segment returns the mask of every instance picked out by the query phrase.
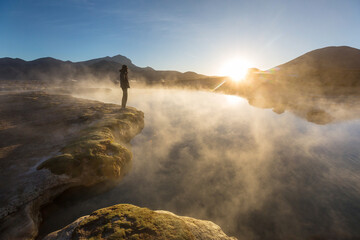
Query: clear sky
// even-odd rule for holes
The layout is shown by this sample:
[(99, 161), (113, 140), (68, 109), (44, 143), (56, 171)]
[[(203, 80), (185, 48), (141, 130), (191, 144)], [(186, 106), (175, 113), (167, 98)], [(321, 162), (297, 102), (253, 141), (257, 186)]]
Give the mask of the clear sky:
[(100, 57), (121, 54), (131, 59), (133, 63), (141, 67), (150, 66), (159, 70), (193, 71), (209, 75), (216, 74), (220, 65), (229, 59), (239, 56), (253, 63), (253, 66), (264, 70), (283, 63), (311, 50), (324, 47), (346, 45), (360, 49), (360, 0), (308, 0), (264, 1), (218, 0), (98, 0), (0, 0), (0, 57), (16, 57), (28, 60), (49, 56), (63, 60), (79, 61)]

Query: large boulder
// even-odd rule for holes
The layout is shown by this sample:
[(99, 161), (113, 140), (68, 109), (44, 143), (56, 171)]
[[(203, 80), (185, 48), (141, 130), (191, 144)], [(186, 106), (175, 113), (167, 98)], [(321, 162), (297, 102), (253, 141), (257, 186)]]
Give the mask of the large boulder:
[(174, 239), (191, 240), (195, 239), (214, 240), (220, 239), (227, 240), (235, 240), (236, 238), (227, 236), (219, 226), (209, 221), (200, 220), (188, 217), (178, 216), (170, 212), (164, 211), (153, 211), (146, 208), (142, 208), (128, 204), (120, 204), (98, 210), (89, 215), (80, 218), (64, 228), (60, 230), (47, 235), (44, 240), (105, 239), (130, 239), (135, 240), (139, 239), (169, 240)]

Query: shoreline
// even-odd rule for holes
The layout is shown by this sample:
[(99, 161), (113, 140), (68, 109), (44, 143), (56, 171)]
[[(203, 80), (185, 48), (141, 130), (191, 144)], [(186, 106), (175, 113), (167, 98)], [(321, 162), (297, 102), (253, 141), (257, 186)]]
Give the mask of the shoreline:
[[(132, 155), (126, 146), (134, 136), (138, 134), (144, 126), (143, 113), (133, 108), (128, 108), (124, 111), (119, 111), (121, 106), (76, 98), (66, 95), (49, 94), (44, 92), (23, 92), (21, 93), (4, 94), (0, 96), (5, 104), (1, 109), (2, 117), (2, 138), (5, 145), (18, 146), (3, 153), (2, 164), (3, 173), (2, 180), (7, 179), (7, 185), (11, 183), (12, 189), (1, 186), (5, 197), (2, 201), (0, 235), (2, 239), (24, 238), (29, 239), (36, 238), (40, 217), (39, 212), (42, 206), (51, 201), (67, 189), (75, 186), (90, 185), (109, 179), (119, 179), (125, 175), (131, 162)], [(83, 149), (98, 153), (88, 155), (81, 155)], [(59, 157), (65, 154), (74, 158), (58, 161)], [(13, 172), (11, 166), (21, 166)], [(82, 156), (83, 164), (79, 164), (79, 160)], [(74, 175), (74, 166), (78, 166)], [(40, 150), (33, 148), (40, 145)], [(8, 136), (15, 136), (9, 140)], [(101, 148), (104, 152), (97, 152)], [(103, 162), (103, 158), (109, 161)], [(39, 160), (45, 160), (40, 164)], [(36, 165), (38, 170), (33, 169)], [(2, 146), (2, 151), (6, 147)], [(8, 166), (9, 161), (12, 165)]]

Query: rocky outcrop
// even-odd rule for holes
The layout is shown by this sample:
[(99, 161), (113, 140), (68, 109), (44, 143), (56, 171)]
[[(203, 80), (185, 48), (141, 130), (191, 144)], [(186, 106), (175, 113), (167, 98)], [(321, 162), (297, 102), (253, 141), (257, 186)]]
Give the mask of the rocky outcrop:
[(208, 221), (194, 219), (194, 218), (178, 216), (170, 212), (164, 211), (153, 211), (146, 208), (142, 208), (127, 204), (120, 204), (113, 206), (98, 210), (87, 216), (82, 217), (60, 230), (47, 235), (44, 239), (49, 240), (91, 239), (131, 239), (135, 240), (146, 239), (168, 240), (175, 239), (191, 240), (196, 239), (216, 240), (220, 239), (227, 240), (235, 240), (236, 238), (227, 236), (221, 229), (221, 228), (212, 222)]
[(129, 149), (129, 141), (142, 130), (144, 126), (143, 113), (133, 108), (122, 110), (118, 105), (74, 98), (68, 95), (58, 95), (41, 92), (0, 94), (0, 113), (1, 117), (0, 122), (0, 174), (0, 239), (31, 239), (35, 237), (40, 219), (39, 208), (67, 189), (76, 186), (84, 185), (86, 186), (108, 180), (119, 179), (126, 174), (131, 166), (132, 155)]

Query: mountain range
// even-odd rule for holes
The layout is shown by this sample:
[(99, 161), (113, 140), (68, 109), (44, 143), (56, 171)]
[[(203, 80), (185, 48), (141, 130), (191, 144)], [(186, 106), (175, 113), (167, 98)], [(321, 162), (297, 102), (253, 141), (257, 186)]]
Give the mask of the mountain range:
[(45, 81), (49, 80), (68, 81), (87, 80), (91, 79), (116, 81), (119, 77), (119, 70), (123, 64), (127, 65), (131, 74), (131, 79), (148, 83), (165, 81), (169, 81), (187, 79), (196, 79), (206, 77), (194, 72), (187, 72), (183, 73), (176, 71), (157, 71), (150, 67), (141, 68), (133, 64), (131, 60), (121, 55), (117, 55), (112, 57), (107, 56), (107, 57), (92, 59), (87, 61), (75, 62), (58, 60), (50, 57), (41, 58), (31, 61), (27, 61), (17, 58), (0, 58), (0, 80), (38, 80)]
[[(37, 80), (52, 81), (56, 80), (63, 81), (87, 80), (91, 79), (100, 80), (104, 79), (113, 81), (117, 80), (119, 76), (118, 72), (123, 64), (127, 65), (130, 71), (131, 79), (133, 80), (150, 84), (162, 83), (189, 86), (207, 84), (212, 86), (225, 79), (220, 77), (216, 78), (210, 77), (192, 72), (187, 72), (183, 73), (176, 71), (159, 71), (149, 67), (142, 68), (137, 66), (128, 58), (121, 55), (99, 58), (78, 62), (64, 61), (48, 57), (44, 58), (40, 58), (32, 61), (27, 61), (17, 58), (0, 58), (0, 80)], [(277, 66), (266, 71), (261, 71), (253, 68), (249, 75), (250, 81), (266, 81), (278, 84), (285, 84), (307, 86), (335, 86), (344, 87), (360, 86), (360, 49), (345, 46), (327, 47), (311, 51), (288, 62)]]

